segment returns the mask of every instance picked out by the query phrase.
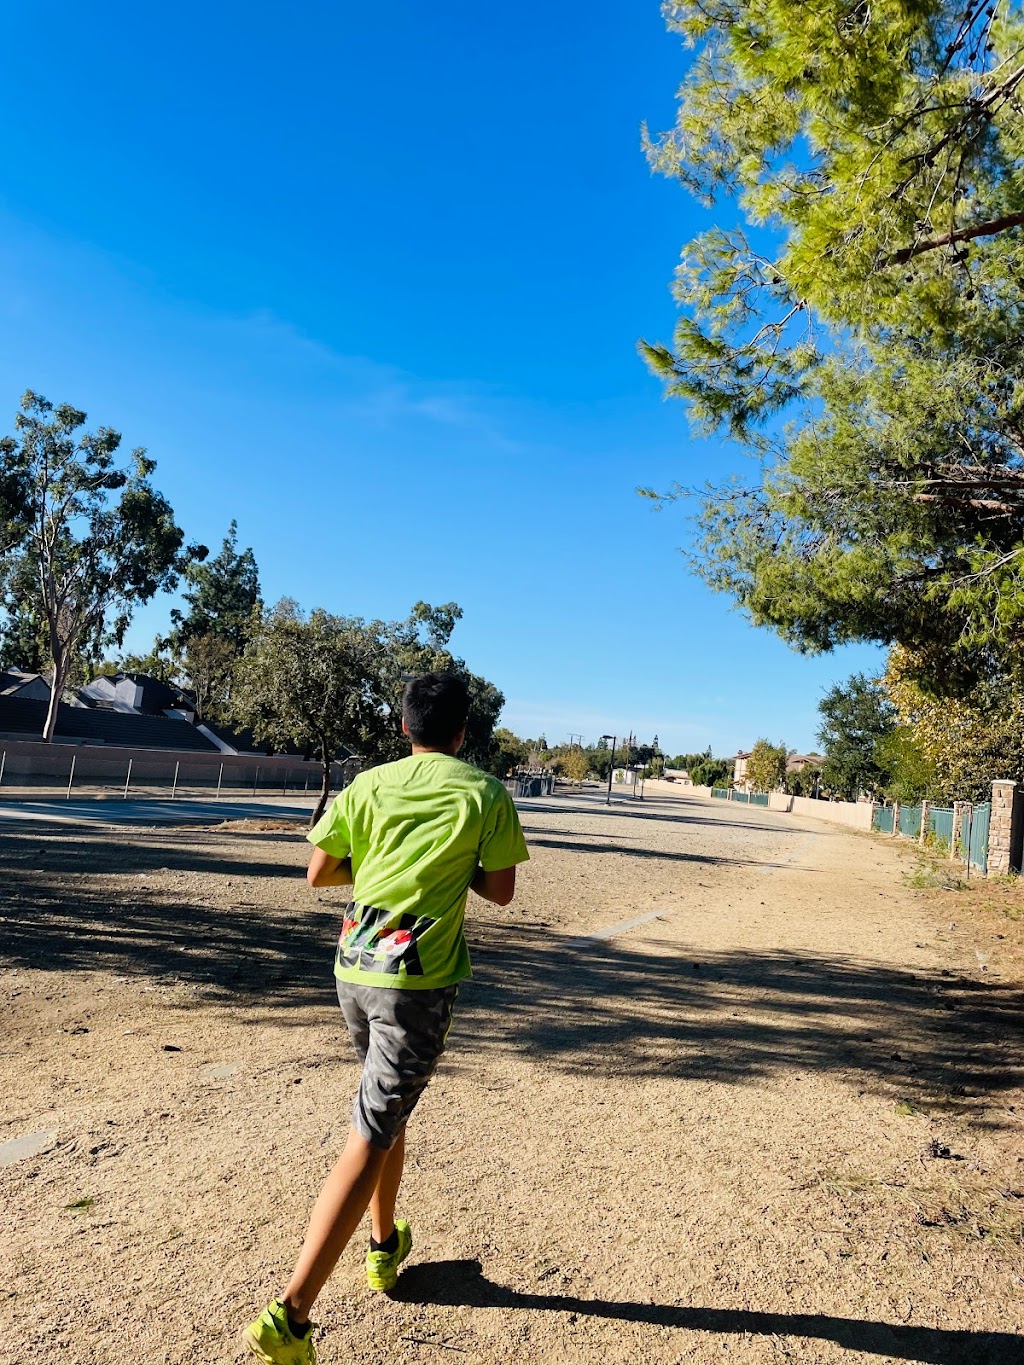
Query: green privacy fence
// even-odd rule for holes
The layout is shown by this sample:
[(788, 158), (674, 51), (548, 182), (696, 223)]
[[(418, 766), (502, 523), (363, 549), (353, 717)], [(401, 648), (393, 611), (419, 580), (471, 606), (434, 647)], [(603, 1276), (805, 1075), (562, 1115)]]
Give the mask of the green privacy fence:
[(918, 839), (921, 832), (922, 806), (901, 806), (899, 810), (899, 832), (903, 837)]
[(974, 806), (967, 817), (968, 827), (964, 841), (968, 850), (968, 863), (985, 874), (988, 870), (988, 848), (991, 811), (991, 803), (981, 803)]
[(711, 795), (713, 799), (731, 800), (736, 803), (765, 807), (769, 806), (769, 797), (767, 793), (757, 793), (749, 792), (738, 789), (730, 789), (712, 788)]
[(892, 835), (894, 828), (894, 809), (890, 807), (877, 807), (873, 813), (872, 821), (874, 829), (879, 832)]
[(952, 845), (954, 817), (953, 807), (945, 807), (931, 806), (928, 812), (928, 830), (936, 847), (948, 852)]
[(897, 834), (912, 840), (921, 841), (923, 829), (925, 843), (929, 842), (936, 848), (959, 858), (984, 874), (988, 872), (988, 851), (992, 803), (985, 802), (965, 807), (955, 849), (954, 844), (955, 813), (953, 806), (923, 806), (875, 807), (872, 818), (872, 829), (883, 834)]

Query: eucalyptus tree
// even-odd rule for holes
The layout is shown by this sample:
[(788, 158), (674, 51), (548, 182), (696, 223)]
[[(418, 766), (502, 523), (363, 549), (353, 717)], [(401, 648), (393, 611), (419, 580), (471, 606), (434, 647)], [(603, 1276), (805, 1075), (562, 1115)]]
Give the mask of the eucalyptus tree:
[(53, 740), (58, 706), (76, 662), (84, 652), (96, 656), (105, 642), (121, 643), (135, 609), (161, 591), (173, 590), (187, 565), (206, 557), (205, 546), (187, 545), (169, 502), (151, 485), (155, 464), (141, 447), (132, 451), (130, 467), (122, 468), (114, 462), (122, 437), (110, 427), (85, 432), (86, 414), (67, 404), (56, 405), (28, 390), (15, 417), (15, 434), (0, 440), (0, 484), (8, 501), (2, 520), (9, 528), (6, 563), (14, 565), (11, 580), (27, 598), (12, 605), (42, 623), (52, 676), (50, 698), (42, 738)]

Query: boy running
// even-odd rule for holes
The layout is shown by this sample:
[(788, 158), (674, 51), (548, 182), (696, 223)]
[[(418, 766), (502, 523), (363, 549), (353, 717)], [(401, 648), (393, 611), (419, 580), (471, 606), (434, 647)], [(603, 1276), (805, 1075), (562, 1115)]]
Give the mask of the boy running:
[(464, 683), (454, 675), (431, 674), (410, 681), (403, 695), (403, 731), (412, 743), (412, 756), (359, 774), (307, 836), (314, 847), (306, 879), (315, 888), (352, 887), (336, 954), (335, 975), (341, 1011), (363, 1068), (346, 1146), (316, 1200), (296, 1266), (285, 1289), (243, 1333), (244, 1344), (266, 1365), (316, 1365), (310, 1310), (368, 1207), (372, 1233), (365, 1267), (370, 1288), (390, 1291), (413, 1244), (409, 1223), (394, 1216), (405, 1156), (405, 1125), (435, 1069), (445, 1045), (460, 982), (471, 974), (463, 924), (468, 889), (502, 907), (514, 898), (516, 865), (529, 859), (517, 813), (503, 784), (455, 757), (464, 739), (470, 697)]

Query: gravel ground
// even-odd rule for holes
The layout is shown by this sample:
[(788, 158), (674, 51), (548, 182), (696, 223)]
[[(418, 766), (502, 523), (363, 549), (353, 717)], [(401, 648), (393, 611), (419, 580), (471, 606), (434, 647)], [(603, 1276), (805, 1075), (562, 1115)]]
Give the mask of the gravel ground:
[[(1022, 1362), (1024, 1187), (1019, 904), (1014, 891), (954, 892), (905, 845), (772, 813), (678, 797), (612, 806), (586, 795), (521, 803), (532, 858), (506, 911), (471, 898), (469, 922), (477, 976), (464, 988), (448, 1054), (413, 1121), (402, 1210), (413, 1222), (417, 1245), (393, 1299), (370, 1295), (360, 1278), (364, 1243), (350, 1246), (318, 1306), (322, 1362), (620, 1362)], [(20, 1148), (0, 1147), (0, 1293), (5, 1299), (0, 1361), (98, 1365), (237, 1361), (237, 1330), (282, 1284), (303, 1232), (309, 1205), (344, 1139), (356, 1073), (332, 998), (331, 957), (340, 900), (306, 889), (301, 835), (271, 823), (232, 830), (7, 826), (0, 836), (3, 875), (0, 1058), (5, 1080), (0, 1140), (33, 1139)]]

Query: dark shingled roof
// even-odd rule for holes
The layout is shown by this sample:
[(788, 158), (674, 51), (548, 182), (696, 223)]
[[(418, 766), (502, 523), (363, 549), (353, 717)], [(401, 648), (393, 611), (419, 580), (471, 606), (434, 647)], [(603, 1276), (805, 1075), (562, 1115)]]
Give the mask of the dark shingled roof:
[(41, 675), (14, 668), (0, 672), (0, 695), (15, 691), (39, 678)]
[[(258, 743), (249, 728), (238, 728), (222, 723), (206, 719), (201, 722), (205, 728), (241, 754), (273, 754), (300, 758), (304, 758), (304, 750), (299, 746), (290, 742), (283, 747), (272, 750), (268, 745)], [(338, 747), (335, 753), (335, 760), (342, 761), (353, 756), (353, 751), (342, 745)]]
[[(138, 708), (141, 713), (151, 715), (163, 715), (167, 709), (194, 710), (194, 702), (188, 694), (176, 686), (164, 683), (148, 675), (119, 673), (94, 679), (93, 683), (109, 682), (113, 688), (120, 680), (128, 680), (140, 688), (142, 692)], [(91, 708), (108, 708), (114, 705), (113, 699), (91, 697), (84, 689), (79, 694), (79, 704)]]
[[(186, 721), (163, 716), (152, 716), (77, 707), (60, 703), (55, 734), (57, 739), (73, 739), (92, 744), (163, 750), (217, 752), (216, 747)], [(48, 709), (46, 702), (0, 696), (0, 736), (11, 738), (40, 738)]]

